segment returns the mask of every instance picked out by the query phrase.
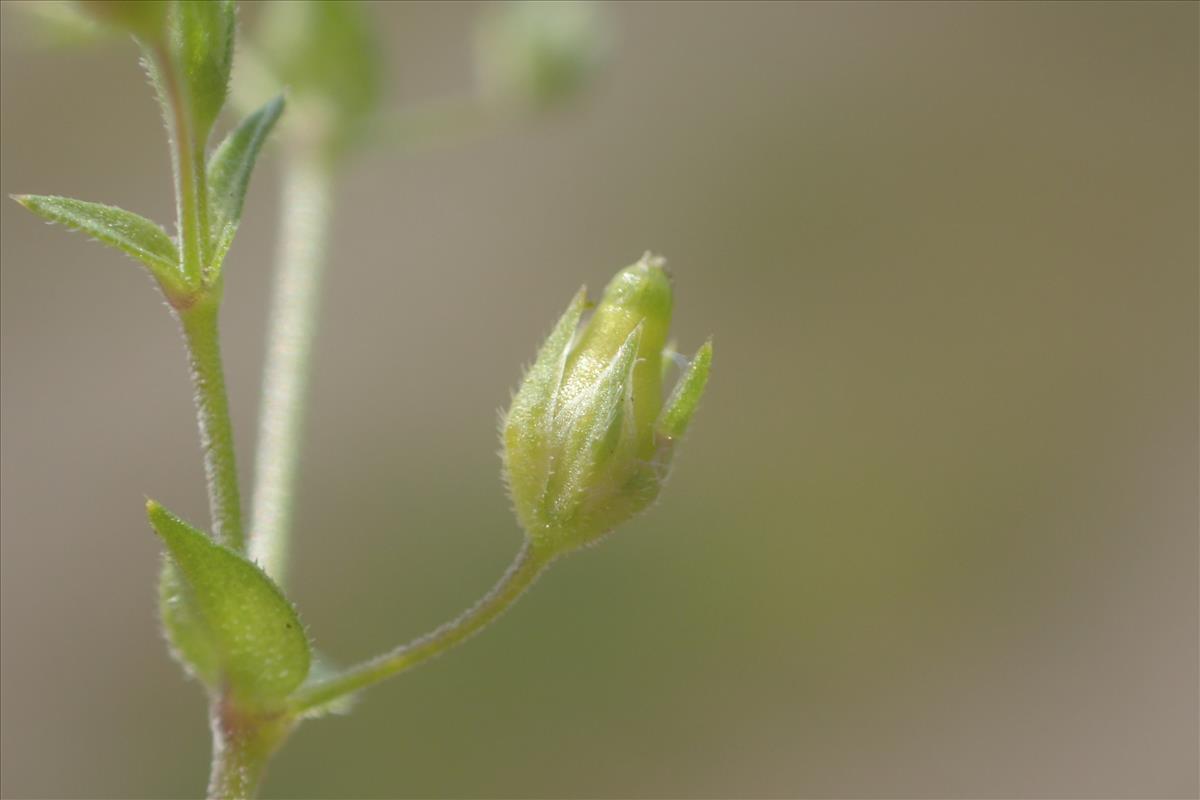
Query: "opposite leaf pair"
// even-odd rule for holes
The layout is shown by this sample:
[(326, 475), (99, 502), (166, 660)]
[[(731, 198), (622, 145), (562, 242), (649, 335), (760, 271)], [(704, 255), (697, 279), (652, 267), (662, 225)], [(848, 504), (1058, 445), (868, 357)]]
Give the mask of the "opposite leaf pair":
[(245, 196), (253, 168), (266, 137), (283, 111), (284, 101), (280, 95), (249, 116), (225, 139), (208, 160), (207, 177), (209, 220), (205, 250), (211, 254), (199, 283), (185, 272), (178, 243), (158, 224), (135, 213), (114, 206), (57, 196), (21, 195), (13, 197), (29, 210), (50, 221), (66, 225), (120, 250), (139, 261), (149, 270), (173, 305), (187, 305), (197, 292), (216, 283), (240, 221)]

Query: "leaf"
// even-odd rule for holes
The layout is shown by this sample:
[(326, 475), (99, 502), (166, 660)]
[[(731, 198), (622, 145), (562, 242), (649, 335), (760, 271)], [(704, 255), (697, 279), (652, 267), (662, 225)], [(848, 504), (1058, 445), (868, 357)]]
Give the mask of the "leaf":
[(159, 225), (135, 213), (113, 206), (58, 196), (14, 195), (13, 199), (32, 212), (52, 222), (60, 223), (120, 250), (143, 263), (161, 281), (171, 286), (179, 287), (183, 281), (178, 269), (178, 255), (176, 245)]
[(210, 688), (224, 687), (242, 703), (260, 706), (275, 705), (303, 682), (309, 671), (311, 658), (309, 641), (295, 610), (277, 586), (251, 561), (214, 541), (151, 500), (146, 509), (152, 526), (164, 542), (176, 572), (164, 571), (162, 615), (169, 639), (178, 653)]
[(217, 116), (225, 102), (232, 65), (235, 28), (235, 10), (232, 0), (178, 0), (172, 7), (168, 40), (173, 59), (180, 73), (195, 138), (193, 146), (201, 153)]
[(218, 687), (220, 674), (218, 657), (209, 634), (188, 596), (186, 586), (171, 556), (165, 556), (159, 579), (159, 614), (173, 655), (188, 673), (210, 687)]
[(214, 248), (212, 262), (218, 269), (228, 251), (239, 224), (249, 180), (262, 145), (283, 111), (285, 99), (280, 95), (246, 118), (226, 138), (210, 158), (207, 169), (212, 240)]

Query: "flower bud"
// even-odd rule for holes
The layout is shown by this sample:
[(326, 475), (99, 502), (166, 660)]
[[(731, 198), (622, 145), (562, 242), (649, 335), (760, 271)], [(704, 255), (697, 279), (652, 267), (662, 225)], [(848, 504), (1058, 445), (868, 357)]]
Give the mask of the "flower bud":
[(524, 1), (489, 5), (478, 25), (476, 36), (476, 68), (485, 93), (494, 98), (524, 103), (536, 108), (546, 108), (570, 99), (591, 79), (604, 62), (609, 45), (609, 32), (602, 9), (597, 3), (580, 0), (549, 2)]
[[(279, 90), (280, 85), (288, 87), (292, 130), (323, 139), (337, 152), (350, 143), (360, 128), (378, 109), (384, 90), (384, 66), (380, 27), (370, 6), (356, 0), (276, 0), (263, 5), (258, 31), (258, 45), (266, 75), (259, 78), (269, 87), (255, 106)], [(272, 85), (270, 74), (279, 82)]]
[(683, 373), (669, 399), (663, 404), (663, 354), (673, 306), (672, 284), (662, 259), (648, 255), (615, 275), (586, 325), (579, 326), (587, 303), (585, 290), (580, 290), (547, 339), (514, 398), (503, 425), (503, 454), (506, 478), (517, 516), (536, 547), (559, 554), (594, 541), (648, 506), (656, 498), (668, 472), (675, 442), (683, 435), (703, 393), (711, 361), (711, 342), (704, 344)]

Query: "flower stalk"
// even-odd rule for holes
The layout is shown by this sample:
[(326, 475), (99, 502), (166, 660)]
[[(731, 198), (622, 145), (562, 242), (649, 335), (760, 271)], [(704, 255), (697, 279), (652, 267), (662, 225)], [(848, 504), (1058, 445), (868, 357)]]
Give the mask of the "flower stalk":
[(407, 670), (464, 642), (499, 617), (521, 597), (553, 559), (554, 555), (527, 541), (505, 573), (492, 589), (471, 607), (454, 619), (404, 645), (325, 680), (305, 686), (293, 696), (290, 706), (292, 712), (300, 716)]

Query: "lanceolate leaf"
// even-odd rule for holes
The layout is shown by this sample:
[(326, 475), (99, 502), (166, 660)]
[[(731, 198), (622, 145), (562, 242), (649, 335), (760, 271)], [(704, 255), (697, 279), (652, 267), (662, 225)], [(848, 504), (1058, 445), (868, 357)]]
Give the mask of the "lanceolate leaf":
[(219, 267), (231, 244), (241, 217), (244, 200), (251, 174), (262, 145), (282, 112), (285, 99), (280, 95), (249, 116), (226, 138), (210, 158), (207, 169), (210, 204), (211, 234), (213, 246), (213, 264)]
[(199, 677), (215, 689), (218, 684), (229, 691), (244, 705), (270, 706), (276, 704), (303, 682), (309, 671), (311, 658), (309, 641), (298, 616), (279, 588), (256, 566), (241, 555), (217, 543), (151, 500), (146, 506), (150, 522), (165, 544), (175, 571), (164, 571), (163, 619), (173, 646)]
[(120, 250), (145, 264), (158, 279), (171, 286), (178, 286), (183, 279), (178, 270), (178, 255), (176, 245), (159, 225), (137, 214), (117, 207), (58, 196), (16, 195), (14, 199), (32, 212), (50, 221), (66, 225)]

